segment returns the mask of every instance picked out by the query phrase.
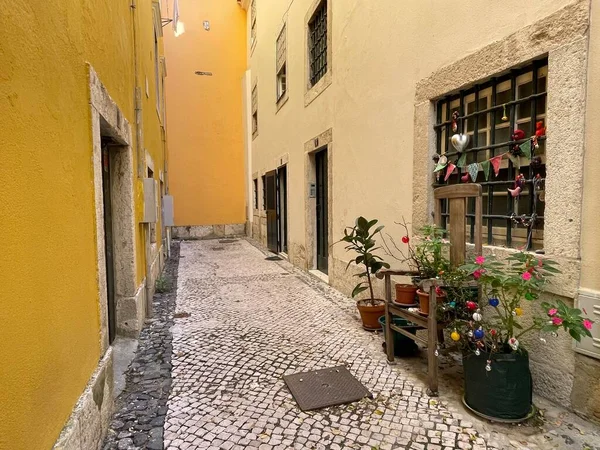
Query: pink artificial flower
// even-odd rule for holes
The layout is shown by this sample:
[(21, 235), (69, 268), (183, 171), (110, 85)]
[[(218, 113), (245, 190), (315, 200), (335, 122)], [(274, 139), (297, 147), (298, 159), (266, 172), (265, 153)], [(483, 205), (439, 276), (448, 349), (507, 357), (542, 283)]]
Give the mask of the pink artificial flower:
[(549, 310), (548, 309), (548, 314), (549, 316), (553, 316), (558, 312), (557, 309), (553, 308)]
[(524, 272), (521, 277), (522, 277), (522, 279), (527, 281), (530, 280), (532, 276), (530, 272)]
[(477, 256), (475, 260), (476, 264), (481, 265), (485, 263), (485, 257), (483, 256)]
[(484, 270), (478, 269), (474, 271), (473, 276), (476, 280), (480, 278)]
[(588, 319), (584, 319), (583, 322), (584, 327), (588, 330), (591, 330), (592, 328), (593, 322)]
[(558, 326), (559, 326), (563, 323), (563, 319), (562, 319), (558, 317), (554, 317), (552, 320), (552, 324)]

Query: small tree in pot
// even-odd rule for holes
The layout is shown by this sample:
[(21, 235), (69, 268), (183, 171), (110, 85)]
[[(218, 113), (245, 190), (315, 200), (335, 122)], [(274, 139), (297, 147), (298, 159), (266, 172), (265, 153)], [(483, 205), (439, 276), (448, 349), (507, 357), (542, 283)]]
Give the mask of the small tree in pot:
[(373, 252), (379, 249), (374, 238), (384, 227), (379, 226), (373, 230), (373, 228), (379, 221), (375, 219), (370, 221), (361, 216), (357, 218), (354, 227), (347, 227), (344, 231), (344, 237), (339, 241), (349, 244), (344, 248), (348, 251), (352, 251), (357, 253), (357, 257), (349, 261), (346, 270), (354, 262), (356, 265), (364, 267), (364, 270), (355, 276), (366, 279), (357, 284), (353, 290), (351, 295), (354, 297), (363, 292), (368, 290), (369, 294), (369, 298), (357, 300), (357, 307), (360, 313), (364, 328), (368, 330), (375, 330), (381, 328), (378, 320), (380, 316), (384, 314), (385, 308), (385, 302), (380, 299), (376, 299), (374, 295), (372, 276), (376, 274), (380, 269), (390, 267), (388, 263), (384, 262), (380, 256), (374, 254)]
[[(465, 378), (465, 402), (470, 409), (484, 417), (508, 421), (518, 421), (527, 417), (531, 409), (532, 387), (528, 353), (522, 342), (522, 337), (538, 332), (540, 341), (545, 342), (545, 334), (555, 337), (560, 330), (568, 332), (572, 338), (578, 341), (585, 336), (591, 336), (592, 321), (583, 317), (583, 311), (568, 306), (560, 300), (549, 303), (544, 302), (540, 304), (542, 312), (536, 314), (536, 308), (523, 308), (525, 303), (533, 303), (539, 299), (549, 276), (560, 272), (551, 260), (541, 259), (532, 254), (521, 252), (510, 256), (504, 261), (498, 261), (492, 256), (477, 256), (474, 261), (461, 268), (477, 282), (481, 290), (480, 302), (469, 301), (465, 304), (471, 313), (471, 317), (456, 320), (450, 324), (451, 338), (462, 346)], [(531, 314), (527, 324), (521, 323), (529, 309)]]

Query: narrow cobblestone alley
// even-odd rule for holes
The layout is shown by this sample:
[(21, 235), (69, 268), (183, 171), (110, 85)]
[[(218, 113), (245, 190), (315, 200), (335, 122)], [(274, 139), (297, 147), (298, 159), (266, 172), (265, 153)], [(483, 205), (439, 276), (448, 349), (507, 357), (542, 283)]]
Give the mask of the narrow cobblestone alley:
[[(379, 341), (362, 329), (351, 315), (354, 305), (352, 301), (331, 289), (319, 290), (309, 276), (294, 270), (286, 261), (265, 261), (265, 255), (247, 241), (239, 240), (232, 243), (213, 241), (190, 241), (182, 243), (177, 292), (177, 312), (191, 315), (176, 320), (173, 330), (173, 386), (165, 428), (165, 447), (169, 449), (221, 448), (300, 449), (335, 449), (350, 448), (379, 449), (406, 448), (417, 449), (492, 448), (460, 414), (447, 408), (443, 400), (430, 398), (425, 394), (423, 384), (411, 375), (387, 366)], [(310, 413), (300, 412), (283, 381), (281, 375), (343, 364), (374, 394), (374, 399)]]

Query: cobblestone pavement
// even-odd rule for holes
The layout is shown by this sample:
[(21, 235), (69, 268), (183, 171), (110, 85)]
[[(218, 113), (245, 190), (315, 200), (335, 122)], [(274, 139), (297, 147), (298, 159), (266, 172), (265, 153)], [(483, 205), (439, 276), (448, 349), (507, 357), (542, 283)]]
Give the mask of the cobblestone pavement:
[(180, 244), (176, 243), (171, 247), (172, 257), (167, 263), (164, 274), (174, 283), (171, 294), (155, 294), (153, 301), (153, 318), (148, 321), (140, 334), (138, 348), (134, 359), (130, 365), (126, 374), (126, 387), (116, 400), (114, 418), (110, 425), (103, 449), (131, 450), (136, 449), (162, 450), (164, 446), (163, 438), (167, 399), (171, 388), (171, 374), (172, 336), (169, 329), (173, 324), (173, 313), (175, 309), (175, 284), (177, 280), (177, 269)]
[[(271, 449), (426, 449), (431, 450), (505, 448), (486, 440), (472, 424), (442, 399), (429, 398), (425, 393), (425, 386), (413, 373), (388, 366), (381, 348), (381, 338), (362, 330), (355, 319), (353, 301), (329, 288), (322, 288), (307, 275), (293, 269), (288, 263), (267, 261), (263, 253), (246, 241), (240, 240), (231, 243), (212, 241), (182, 242), (177, 289), (177, 312), (191, 313), (189, 317), (177, 319), (173, 329), (173, 390), (168, 402), (168, 412), (165, 427), (165, 448), (170, 449), (237, 449), (248, 448)], [(281, 375), (327, 367), (343, 363), (374, 395), (374, 399), (308, 413), (300, 411), (283, 382)]]

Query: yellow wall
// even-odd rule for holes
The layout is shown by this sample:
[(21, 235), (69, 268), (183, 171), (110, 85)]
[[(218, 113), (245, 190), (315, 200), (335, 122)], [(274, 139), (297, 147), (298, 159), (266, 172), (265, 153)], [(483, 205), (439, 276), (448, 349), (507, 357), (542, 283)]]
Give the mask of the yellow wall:
[[(208, 0), (200, 2), (192, 0), (179, 0), (181, 20), (185, 25), (185, 33), (175, 38), (170, 26), (165, 28), (165, 50), (168, 63), (167, 96), (170, 193), (174, 196), (176, 225), (205, 225), (239, 223), (245, 223), (244, 159), (242, 113), (242, 85), (241, 80), (246, 68), (245, 12), (232, 0)], [(214, 76), (198, 76), (193, 73), (198, 70), (212, 72)], [(210, 20), (210, 31), (204, 31), (203, 20)]]
[[(0, 256), (0, 357), (0, 449), (23, 450), (51, 448), (100, 359), (97, 264), (90, 102), (87, 62), (91, 64), (130, 124), (134, 127), (134, 52), (130, 1), (64, 0), (60, 2), (17, 0), (0, 0), (0, 61), (0, 100), (2, 163), (0, 167), (0, 229), (3, 235)], [(148, 131), (158, 123), (147, 106), (144, 121), (147, 136), (145, 146), (156, 155), (154, 164), (160, 165), (160, 129), (153, 134)], [(147, 21), (152, 19), (150, 2), (139, 2), (137, 10), (141, 17), (139, 42), (146, 42), (150, 36)], [(143, 259), (138, 258), (138, 278), (142, 278), (144, 268)], [(153, 77), (154, 72), (143, 58), (144, 68)], [(138, 250), (143, 247), (138, 236)]]

